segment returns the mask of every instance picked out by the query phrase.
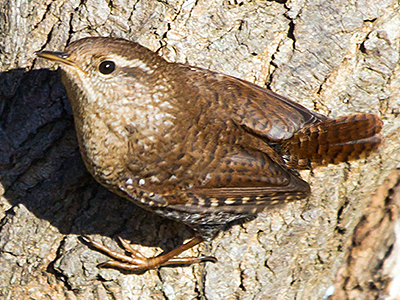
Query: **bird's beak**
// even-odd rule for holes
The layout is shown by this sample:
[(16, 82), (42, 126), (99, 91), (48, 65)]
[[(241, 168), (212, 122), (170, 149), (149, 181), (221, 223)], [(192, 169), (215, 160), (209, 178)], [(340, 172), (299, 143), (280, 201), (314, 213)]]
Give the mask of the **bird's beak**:
[(70, 54), (62, 52), (44, 51), (38, 51), (34, 54), (42, 58), (46, 58), (45, 59), (66, 65), (74, 67), (78, 67), (76, 64), (76, 63), (69, 59)]

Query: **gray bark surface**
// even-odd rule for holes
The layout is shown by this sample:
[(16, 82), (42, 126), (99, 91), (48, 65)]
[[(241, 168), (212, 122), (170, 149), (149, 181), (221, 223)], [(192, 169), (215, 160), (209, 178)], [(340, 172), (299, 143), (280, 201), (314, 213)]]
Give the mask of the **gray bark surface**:
[[(11, 0), (0, 4), (0, 298), (9, 299), (322, 299), (335, 280), (336, 291), (365, 285), (345, 285), (340, 278), (353, 278), (341, 269), (342, 277), (335, 274), (349, 260), (347, 252), (356, 226), (369, 212), (367, 208), (376, 189), (400, 162), (400, 69), (399, 65), (400, 13), (398, 2), (393, 0), (344, 1), (338, 0), (249, 1), (231, 0), (192, 1), (116, 0), (49, 0), (45, 1)], [(221, 233), (210, 243), (200, 245), (184, 255), (214, 255), (219, 263), (153, 270), (138, 275), (111, 269), (98, 269), (96, 264), (108, 260), (106, 256), (88, 247), (78, 236), (85, 234), (115, 249), (120, 249), (114, 239), (117, 235), (131, 242), (134, 248), (149, 256), (173, 249), (192, 235), (191, 231), (183, 226), (145, 211), (105, 190), (86, 171), (78, 150), (69, 103), (54, 64), (36, 59), (33, 51), (44, 50), (62, 51), (69, 42), (87, 36), (116, 36), (136, 41), (162, 55), (170, 61), (185, 62), (245, 79), (267, 87), (329, 117), (365, 112), (378, 114), (384, 121), (384, 141), (378, 152), (363, 160), (301, 172), (302, 176), (312, 187), (312, 195), (308, 200), (291, 203), (281, 208), (263, 212), (254, 220)], [(382, 247), (376, 254), (386, 253), (380, 261), (390, 256), (395, 240), (394, 235), (381, 238), (379, 234), (370, 246)], [(385, 228), (393, 233), (398, 214), (392, 212)], [(384, 296), (391, 281), (389, 277), (379, 288), (379, 296)]]
[(386, 179), (384, 183), (378, 189), (353, 232), (352, 236), (347, 242), (347, 246), (348, 250), (345, 255), (343, 262), (345, 262), (338, 271), (334, 285), (336, 291), (329, 300), (352, 299), (398, 299), (400, 295), (399, 274), (400, 259), (399, 258), (399, 250), (400, 242), (398, 237), (400, 225), (399, 213), (400, 203), (400, 170), (394, 170)]

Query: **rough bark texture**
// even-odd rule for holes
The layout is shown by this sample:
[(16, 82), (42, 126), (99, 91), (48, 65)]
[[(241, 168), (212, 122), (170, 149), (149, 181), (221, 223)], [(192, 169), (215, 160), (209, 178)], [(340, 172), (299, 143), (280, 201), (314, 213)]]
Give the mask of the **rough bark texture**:
[[(2, 185), (0, 203), (0, 298), (8, 299), (321, 299), (332, 284), (339, 269), (346, 262), (355, 265), (354, 255), (363, 256), (362, 237), (371, 224), (384, 224), (383, 234), (376, 234), (368, 243), (370, 261), (378, 261), (374, 270), (387, 268), (376, 286), (381, 297), (388, 293), (394, 268), (383, 263), (396, 251), (393, 225), (397, 217), (398, 200), (388, 203), (388, 196), (381, 191), (384, 202), (367, 210), (371, 197), (400, 160), (400, 99), (400, 70), (399, 66), (400, 14), (398, 2), (391, 0), (359, 0), (227, 1), (81, 0), (11, 1), (0, 2), (0, 181)], [(263, 212), (254, 220), (221, 233), (212, 243), (202, 245), (190, 253), (195, 256), (200, 252), (218, 257), (219, 263), (182, 268), (165, 268), (140, 274), (129, 274), (110, 269), (99, 269), (95, 266), (108, 258), (87, 246), (78, 236), (84, 233), (111, 247), (118, 247), (112, 238), (118, 235), (132, 242), (133, 246), (149, 256), (173, 248), (191, 235), (191, 231), (180, 224), (157, 217), (110, 193), (96, 183), (86, 171), (78, 150), (70, 107), (64, 89), (52, 64), (36, 59), (33, 52), (37, 50), (61, 50), (71, 41), (88, 35), (125, 37), (155, 50), (171, 61), (186, 62), (256, 82), (331, 117), (359, 112), (379, 113), (385, 123), (383, 133), (385, 140), (379, 152), (362, 161), (320, 168), (301, 174), (312, 186), (313, 195), (306, 201), (292, 203), (282, 208)], [(368, 273), (353, 274), (351, 266), (337, 276), (335, 299), (366, 299), (348, 291), (367, 289)], [(397, 176), (391, 187), (393, 196), (398, 194)], [(351, 251), (345, 256), (345, 250), (350, 246)]]
[(351, 239), (347, 242), (348, 246), (348, 250), (345, 256), (345, 263), (339, 270), (335, 284), (335, 292), (330, 300), (351, 299), (399, 299), (400, 295), (399, 274), (399, 241), (396, 237), (399, 233), (397, 228), (400, 224), (399, 219), (400, 197), (400, 170), (394, 170), (379, 188), (366, 209), (360, 221), (354, 231)]

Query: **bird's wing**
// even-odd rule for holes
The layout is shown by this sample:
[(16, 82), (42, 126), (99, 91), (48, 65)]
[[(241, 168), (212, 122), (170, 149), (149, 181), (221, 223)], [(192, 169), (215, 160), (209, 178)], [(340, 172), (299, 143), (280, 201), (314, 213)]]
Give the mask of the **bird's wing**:
[[(193, 85), (202, 84), (202, 89), (206, 88), (218, 92), (215, 93), (216, 101), (223, 103), (229, 101), (226, 104), (227, 110), (230, 110), (230, 117), (239, 125), (245, 126), (249, 130), (272, 141), (279, 141), (291, 138), (295, 132), (307, 125), (321, 121), (326, 120), (327, 117), (311, 111), (299, 104), (287, 98), (277, 94), (268, 89), (262, 88), (252, 83), (230, 76), (210, 71), (202, 68), (190, 67), (193, 73), (195, 79), (189, 83)], [(203, 80), (197, 80), (200, 76)]]
[(310, 186), (304, 181), (293, 171), (275, 162), (266, 154), (256, 149), (241, 147), (236, 147), (236, 149), (212, 162), (209, 168), (204, 169), (201, 176), (207, 179), (202, 186), (196, 186), (190, 189), (185, 190), (186, 196), (186, 202), (182, 204), (178, 202), (176, 203), (171, 203), (174, 207), (192, 212), (200, 212), (204, 210), (223, 211), (232, 211), (244, 213), (254, 213), (263, 208), (277, 204), (295, 200), (303, 199), (309, 196), (310, 192)]
[[(218, 156), (214, 153), (202, 153), (211, 157), (207, 157), (208, 165), (202, 168), (194, 169), (190, 181), (196, 183), (182, 186), (182, 188), (174, 188), (173, 183), (165, 182), (142, 187), (151, 192), (141, 192), (141, 200), (145, 205), (166, 206), (171, 209), (193, 213), (200, 213), (209, 211), (216, 212), (233, 212), (253, 214), (268, 206), (295, 200), (303, 199), (309, 196), (311, 187), (293, 171), (272, 160), (267, 154), (256, 149), (237, 146), (230, 146), (229, 152), (222, 156)], [(129, 195), (129, 188), (125, 185), (120, 188)], [(130, 197), (138, 197), (136, 189), (131, 192)]]

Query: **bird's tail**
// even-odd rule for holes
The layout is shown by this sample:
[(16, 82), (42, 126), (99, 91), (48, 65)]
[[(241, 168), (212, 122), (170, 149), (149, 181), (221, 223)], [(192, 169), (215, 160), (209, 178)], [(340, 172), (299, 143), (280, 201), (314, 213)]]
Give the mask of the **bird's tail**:
[(305, 127), (299, 131), (291, 138), (282, 143), (281, 148), (282, 154), (288, 167), (299, 169), (306, 169), (318, 166), (343, 162), (363, 158), (367, 156), (380, 145), (382, 138), (380, 133), (383, 123), (378, 116), (371, 114), (359, 114), (333, 119), (328, 119)]

